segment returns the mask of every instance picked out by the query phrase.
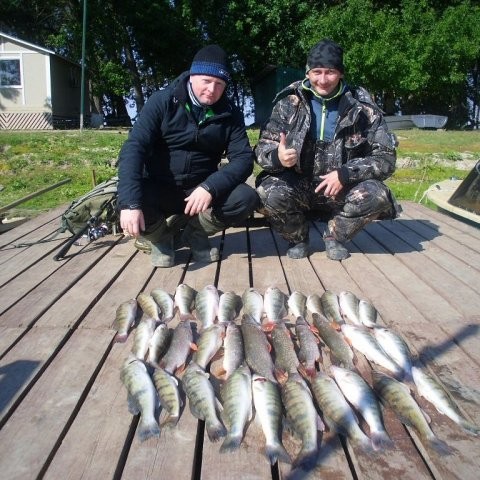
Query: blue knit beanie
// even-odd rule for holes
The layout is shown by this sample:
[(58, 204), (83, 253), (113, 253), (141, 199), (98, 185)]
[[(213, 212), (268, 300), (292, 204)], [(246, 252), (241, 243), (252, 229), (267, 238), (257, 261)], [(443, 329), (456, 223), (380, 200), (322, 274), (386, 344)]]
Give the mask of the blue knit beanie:
[(328, 39), (324, 39), (312, 47), (307, 57), (306, 74), (311, 69), (320, 67), (327, 68), (333, 68), (338, 70), (343, 73), (344, 72), (343, 57), (343, 48), (333, 41)]
[(227, 65), (227, 56), (224, 50), (219, 45), (208, 45), (197, 52), (193, 60), (190, 70), (190, 75), (204, 75), (217, 77), (227, 82), (231, 81), (231, 77)]

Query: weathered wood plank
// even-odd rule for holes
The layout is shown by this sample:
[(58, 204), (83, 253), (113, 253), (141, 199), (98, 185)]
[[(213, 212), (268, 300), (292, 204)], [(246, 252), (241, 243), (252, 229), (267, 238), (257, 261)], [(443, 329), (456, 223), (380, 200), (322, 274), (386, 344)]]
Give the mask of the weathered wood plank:
[(26, 329), (21, 327), (18, 328), (14, 327), (0, 327), (0, 358), (8, 348), (10, 348), (13, 343), (22, 335), (23, 335)]
[(84, 329), (74, 332), (68, 343), (68, 348), (62, 349), (32, 388), (0, 431), (0, 468), (5, 478), (25, 480), (31, 478), (38, 478), (50, 456), (55, 450), (64, 430), (79, 403), (87, 385), (98, 366), (112, 338), (111, 332), (93, 331)]

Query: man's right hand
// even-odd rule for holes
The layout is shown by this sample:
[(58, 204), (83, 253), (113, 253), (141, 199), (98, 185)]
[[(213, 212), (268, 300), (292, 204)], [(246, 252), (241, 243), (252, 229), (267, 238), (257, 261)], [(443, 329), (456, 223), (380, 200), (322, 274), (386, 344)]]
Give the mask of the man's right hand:
[(142, 210), (138, 209), (124, 209), (120, 211), (120, 225), (124, 233), (135, 237), (139, 236), (141, 232), (145, 230), (145, 225), (144, 216)]
[(280, 142), (278, 148), (278, 157), (280, 162), (284, 167), (288, 168), (292, 167), (296, 164), (298, 160), (298, 156), (296, 150), (293, 148), (287, 148), (286, 138), (285, 133), (281, 132), (280, 135)]

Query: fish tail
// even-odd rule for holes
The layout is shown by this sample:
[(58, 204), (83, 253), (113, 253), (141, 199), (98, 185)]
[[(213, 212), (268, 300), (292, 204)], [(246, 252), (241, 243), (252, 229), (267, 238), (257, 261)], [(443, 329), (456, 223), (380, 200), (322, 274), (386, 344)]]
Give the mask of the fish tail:
[(459, 424), (463, 429), (469, 433), (474, 435), (477, 436), (480, 434), (480, 428), (477, 426), (471, 423), (464, 420), (463, 420), (459, 422)]
[(308, 471), (314, 468), (317, 462), (318, 452), (318, 448), (312, 449), (313, 448), (305, 449), (302, 448), (297, 457), (292, 464), (292, 468), (297, 468), (299, 467), (303, 469)]
[(440, 455), (449, 455), (453, 453), (453, 449), (447, 445), (444, 441), (440, 439), (435, 436), (432, 436), (428, 438), (428, 439), (430, 446)]
[(290, 464), (291, 460), (290, 456), (282, 444), (278, 443), (271, 445), (266, 445), (265, 454), (269, 460), (271, 465), (274, 465), (277, 461), (281, 461), (285, 463)]
[(195, 318), (193, 314), (189, 313), (185, 314), (181, 314), (179, 315), (180, 321), (195, 320)]
[(373, 432), (371, 436), (371, 442), (374, 450), (379, 451), (387, 449), (390, 449), (394, 447), (394, 443), (393, 442), (385, 431), (380, 431), (376, 432)]
[(169, 428), (174, 427), (177, 425), (179, 418), (179, 416), (177, 415), (173, 415), (169, 414), (163, 421), (162, 420), (161, 427)]
[(160, 434), (160, 428), (157, 422), (153, 419), (148, 422), (141, 420), (139, 425), (138, 432), (138, 436), (140, 441), (142, 442), (152, 437), (158, 437)]
[(236, 450), (240, 447), (242, 440), (242, 436), (240, 435), (230, 435), (230, 434), (226, 436), (226, 437), (219, 450), (221, 454), (222, 453), (228, 452), (232, 452)]
[(224, 425), (219, 422), (217, 423), (210, 423), (206, 425), (207, 434), (210, 440), (210, 441), (215, 442), (219, 441), (222, 437), (226, 436), (227, 432), (224, 426)]
[(117, 333), (114, 338), (114, 343), (125, 343), (128, 337), (128, 333)]

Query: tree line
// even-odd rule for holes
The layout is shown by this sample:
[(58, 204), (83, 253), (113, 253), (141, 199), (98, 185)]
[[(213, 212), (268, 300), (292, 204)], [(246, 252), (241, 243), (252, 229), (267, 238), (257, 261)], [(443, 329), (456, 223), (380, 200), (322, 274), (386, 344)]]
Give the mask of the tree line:
[(93, 111), (126, 114), (125, 100), (135, 102), (139, 111), (151, 93), (167, 84), (181, 72), (188, 69), (195, 52), (206, 43), (218, 43), (229, 53), (233, 68), (232, 94), (240, 107), (244, 107), (258, 74), (271, 66), (287, 66), (304, 70), (308, 49), (322, 38), (331, 38), (344, 47), (347, 83), (365, 87), (373, 93), (377, 102), (387, 114), (401, 113), (408, 114), (429, 113), (449, 116), (449, 128), (478, 128), (480, 123), (480, 4), (474, 0), (406, 0), (384, 1), (366, 0), (326, 1), (304, 0), (164, 0), (0, 0), (0, 31), (29, 42), (49, 48), (75, 62), (81, 62), (83, 2), (87, 1), (86, 44), (86, 60)]

